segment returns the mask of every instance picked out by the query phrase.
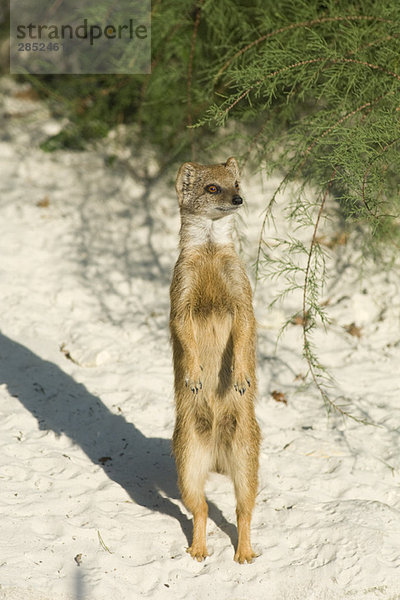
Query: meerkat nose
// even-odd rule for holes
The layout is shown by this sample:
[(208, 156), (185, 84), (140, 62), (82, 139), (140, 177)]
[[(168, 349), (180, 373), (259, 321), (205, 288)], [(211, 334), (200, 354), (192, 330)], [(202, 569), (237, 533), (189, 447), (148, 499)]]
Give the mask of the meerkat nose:
[(238, 195), (234, 195), (232, 199), (232, 203), (235, 205), (241, 205), (243, 202), (243, 198)]

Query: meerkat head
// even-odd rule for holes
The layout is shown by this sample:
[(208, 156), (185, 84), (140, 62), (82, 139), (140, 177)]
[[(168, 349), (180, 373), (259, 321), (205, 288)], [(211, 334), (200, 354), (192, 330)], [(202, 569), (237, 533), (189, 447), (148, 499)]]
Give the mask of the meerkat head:
[(235, 158), (231, 157), (225, 163), (212, 165), (203, 165), (193, 162), (185, 162), (179, 170), (176, 181), (176, 188), (179, 204), (182, 211), (204, 216), (211, 219), (216, 220), (233, 213), (243, 204), (243, 200), (239, 193), (239, 171), (238, 164)]

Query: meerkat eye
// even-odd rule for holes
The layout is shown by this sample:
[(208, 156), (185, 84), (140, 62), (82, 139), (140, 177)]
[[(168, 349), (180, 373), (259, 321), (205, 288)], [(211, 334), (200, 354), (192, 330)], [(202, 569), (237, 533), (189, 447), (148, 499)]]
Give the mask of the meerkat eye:
[(205, 187), (205, 190), (209, 193), (215, 194), (221, 192), (221, 187), (215, 184), (210, 184)]
[(236, 191), (239, 191), (239, 184), (237, 180), (235, 183), (235, 187)]

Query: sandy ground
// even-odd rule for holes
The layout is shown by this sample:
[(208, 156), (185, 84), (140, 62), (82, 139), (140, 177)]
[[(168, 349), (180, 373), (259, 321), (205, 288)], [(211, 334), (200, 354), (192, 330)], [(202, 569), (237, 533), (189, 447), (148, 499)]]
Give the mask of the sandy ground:
[[(142, 597), (159, 599), (284, 600), (400, 599), (400, 475), (399, 430), (400, 298), (397, 272), (376, 269), (360, 281), (351, 239), (339, 252), (327, 292), (332, 323), (327, 332), (318, 328), (314, 337), (321, 361), (330, 367), (339, 391), (352, 399), (356, 412), (378, 425), (373, 427), (327, 415), (316, 389), (302, 389), (300, 376), (307, 371), (301, 355), (301, 327), (290, 325), (277, 349), (275, 343), (282, 321), (296, 309), (296, 298), (269, 311), (275, 285), (268, 280), (258, 285), (255, 300), (259, 329), (259, 397), (257, 412), (263, 435), (259, 492), (253, 520), (253, 544), (260, 555), (252, 565), (237, 565), (233, 560), (236, 537), (234, 495), (229, 480), (213, 475), (206, 486), (210, 509), (208, 540), (211, 556), (203, 563), (194, 562), (185, 551), (191, 534), (191, 517), (180, 502), (170, 444), (174, 418), (171, 354), (168, 334), (169, 282), (177, 255), (178, 213), (172, 182), (136, 176), (117, 162), (112, 169), (104, 165), (112, 140), (98, 151), (44, 153), (37, 144), (60, 128), (40, 103), (21, 97), (20, 90), (10, 79), (0, 80), (0, 330), (0, 511), (0, 600), (131, 600)], [(262, 212), (277, 181), (244, 183), (249, 210), (244, 215), (244, 257), (251, 275)], [(274, 390), (285, 394), (287, 404), (272, 399)], [(354, 322), (360, 335), (352, 335), (344, 328)]]

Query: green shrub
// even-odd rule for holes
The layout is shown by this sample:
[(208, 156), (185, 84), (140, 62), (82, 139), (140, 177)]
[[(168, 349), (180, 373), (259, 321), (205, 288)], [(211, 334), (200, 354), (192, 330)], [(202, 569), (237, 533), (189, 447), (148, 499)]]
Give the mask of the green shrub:
[[(45, 143), (48, 150), (64, 145), (81, 149), (83, 140), (103, 135), (118, 123), (133, 123), (135, 132), (132, 144), (150, 143), (158, 150), (161, 162), (166, 163), (188, 158), (209, 161), (222, 155), (224, 148), (233, 148), (243, 161), (283, 175), (279, 191), (290, 181), (298, 186), (290, 207), (290, 216), (300, 225), (311, 227), (309, 246), (298, 240), (282, 240), (286, 250), (283, 261), (267, 251), (261, 234), (256, 273), (261, 276), (272, 267), (285, 276), (293, 272), (286, 290), (301, 288), (303, 292), (302, 314), (305, 356), (311, 376), (328, 404), (337, 407), (324, 390), (322, 380), (324, 374), (312, 350), (310, 334), (315, 324), (325, 316), (319, 300), (324, 268), (324, 251), (319, 241), (319, 228), (329, 194), (335, 197), (344, 220), (360, 229), (365, 248), (373, 249), (381, 259), (390, 247), (397, 252), (399, 245), (399, 211), (400, 107), (399, 101), (400, 75), (400, 4), (394, 0), (349, 0), (279, 0), (275, 2), (227, 0), (160, 0), (152, 5), (152, 74), (147, 76), (89, 76), (31, 77), (32, 82), (49, 100), (55, 112), (68, 115), (70, 123), (58, 137)], [(274, 208), (275, 194), (266, 208), (264, 224)]]

